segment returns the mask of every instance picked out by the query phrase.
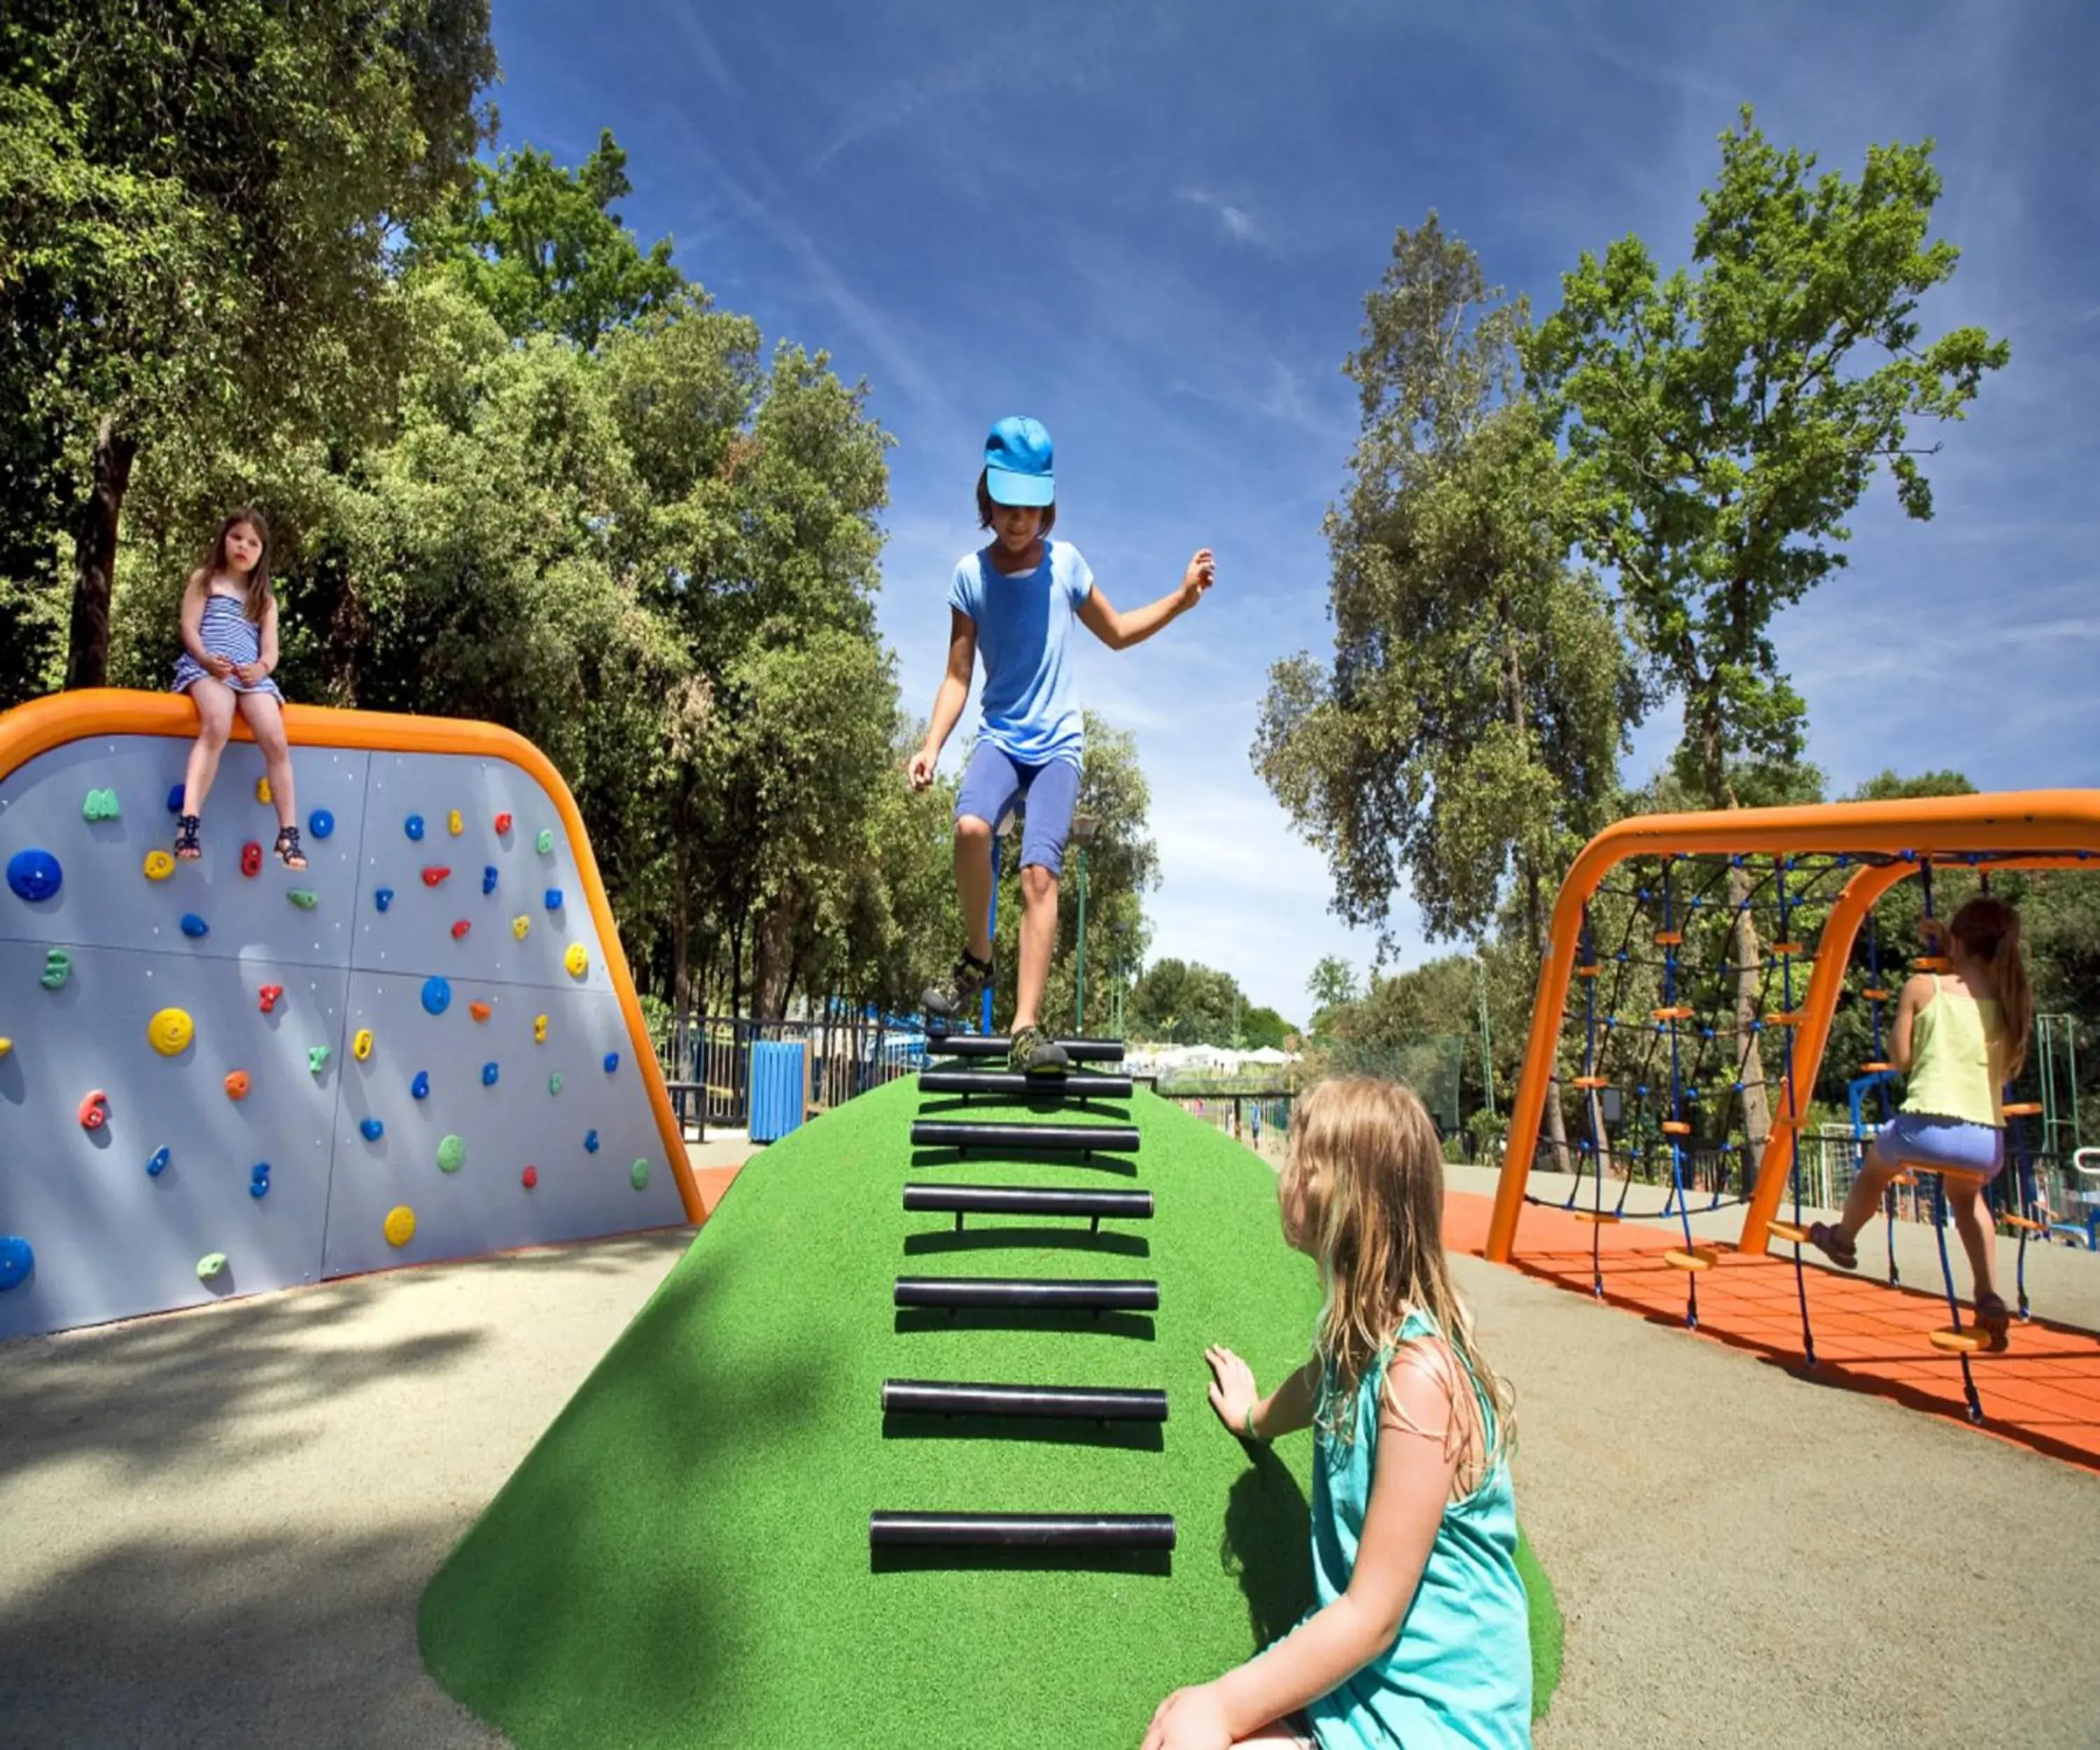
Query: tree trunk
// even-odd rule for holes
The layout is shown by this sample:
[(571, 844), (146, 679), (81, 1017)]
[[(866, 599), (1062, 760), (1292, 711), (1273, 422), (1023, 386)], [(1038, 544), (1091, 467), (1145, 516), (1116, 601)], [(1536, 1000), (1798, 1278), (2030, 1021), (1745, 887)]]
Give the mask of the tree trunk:
[(137, 440), (116, 431), (114, 414), (104, 414), (98, 425), (93, 458), (93, 485), (76, 531), (76, 574), (64, 686), (68, 690), (107, 685), (111, 602), (121, 509), (138, 447)]
[[(1543, 1131), (1551, 1152), (1555, 1171), (1564, 1174), (1570, 1170), (1570, 1157), (1561, 1098), (1561, 1083), (1557, 1067), (1547, 1083)], [(1551, 956), (1551, 929), (1542, 904), (1538, 872), (1527, 865), (1524, 873), (1527, 929), (1543, 965)], [(1602, 1135), (1602, 1126), (1597, 1125), (1597, 1135)], [(1555, 1061), (1557, 1065), (1558, 1052), (1556, 1039)]]
[(754, 1019), (777, 1021), (783, 1017), (788, 977), (792, 970), (790, 952), (793, 920), (792, 903), (784, 897), (769, 905), (757, 917), (753, 946), (752, 1010)]
[[(1736, 1078), (1743, 1084), (1740, 1099), (1743, 1123), (1751, 1160), (1760, 1159), (1770, 1125), (1761, 1034), (1750, 1029), (1762, 1018), (1762, 971), (1759, 932), (1746, 903), (1753, 887), (1749, 867), (1731, 863), (1727, 884), (1733, 923)], [(1718, 694), (1710, 682), (1701, 705), (1698, 730), (1701, 774), (1710, 806), (1718, 810), (1734, 809), (1739, 805), (1727, 780), (1722, 738)]]

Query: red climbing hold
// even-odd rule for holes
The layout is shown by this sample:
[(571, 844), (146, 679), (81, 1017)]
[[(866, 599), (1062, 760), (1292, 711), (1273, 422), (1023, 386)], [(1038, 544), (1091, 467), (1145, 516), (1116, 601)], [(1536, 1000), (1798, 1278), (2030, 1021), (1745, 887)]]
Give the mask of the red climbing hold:
[(108, 1096), (104, 1091), (98, 1089), (90, 1092), (82, 1100), (77, 1112), (77, 1121), (82, 1128), (90, 1131), (100, 1129), (107, 1122), (108, 1116)]
[(424, 868), (421, 872), (422, 879), (426, 887), (435, 888), (448, 879), (451, 871), (449, 867), (442, 866), (430, 866)]
[(463, 919), (455, 923), (450, 932), (455, 940), (462, 940), (468, 935), (470, 927), (470, 922)]
[(495, 830), (499, 836), (508, 835), (513, 829), (513, 815), (506, 812), (498, 813), (495, 818)]
[(536, 1166), (529, 1165), (523, 1171), (522, 1182), (525, 1188), (531, 1190), (537, 1185), (538, 1176)]
[(252, 878), (259, 875), (262, 862), (262, 850), (258, 842), (249, 841), (243, 845), (240, 855), (240, 870), (244, 876)]
[(275, 1007), (284, 994), (284, 989), (280, 985), (266, 984), (259, 988), (259, 1011), (265, 1014), (273, 1013)]

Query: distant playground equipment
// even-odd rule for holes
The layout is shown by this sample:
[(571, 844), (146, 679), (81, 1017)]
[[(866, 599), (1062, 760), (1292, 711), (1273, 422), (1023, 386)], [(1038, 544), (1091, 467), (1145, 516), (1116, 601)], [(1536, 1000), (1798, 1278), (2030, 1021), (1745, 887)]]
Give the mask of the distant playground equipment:
[[(310, 866), (293, 884), (255, 855), (242, 821), (262, 760), (252, 742), (236, 741), (205, 821), (204, 857), (178, 864), (166, 853), (196, 711), (173, 696), (97, 689), (42, 699), (0, 716), (0, 1337), (46, 1332), (389, 1267), (702, 1219), (703, 1211), (575, 801), (550, 762), (521, 737), (489, 725), (293, 706), (285, 713), (302, 799), (311, 801)], [(481, 878), (455, 893), (416, 843), (425, 819), (440, 822)], [(546, 894), (545, 928), (518, 931), (520, 896)], [(557, 888), (585, 901), (560, 908)]]
[[(1698, 1280), (1720, 1254), (1693, 1234), (1692, 1214), (1739, 1205), (1745, 1211), (1736, 1250), (1762, 1254), (1771, 1236), (1791, 1244), (1805, 1359), (1815, 1362), (1803, 1264), (1799, 1145), (1838, 1001), (1849, 990), (1866, 1010), (1873, 1044), (1851, 1087), (1854, 1148), (1864, 1150), (1868, 1098), (1890, 1108), (1883, 1029), (1901, 975), (1884, 976), (1874, 904), (1902, 880), (1917, 878), (1928, 918), (1934, 869), (1969, 871), (1987, 884), (1993, 871), (2090, 868), (2100, 859), (2100, 791), (2026, 792), (1637, 818), (1608, 827), (1578, 855), (1558, 896), (1497, 1192), (1485, 1255), (1511, 1262), (1547, 1111), (1568, 1087), (1578, 1095), (1577, 1122), (1560, 1126), (1576, 1183), (1562, 1206), (1591, 1228), (1592, 1292), (1605, 1292), (1599, 1228), (1629, 1218), (1676, 1218), (1682, 1241), (1662, 1256), (1686, 1277), (1685, 1323), (1698, 1325)], [(2076, 1149), (2076, 1065), (2058, 1017), (2031, 1052), (2040, 1098), (2006, 1097), (2007, 1166), (1996, 1188), (1998, 1219), (2018, 1233), (2020, 1318), (2027, 1316), (2025, 1244), (2054, 1228), (2047, 1175), (2087, 1178)], [(1964, 1327), (1944, 1236), (1948, 1173), (1913, 1167), (1911, 1189), (1929, 1183), (1951, 1323), (1932, 1342), (1958, 1356), (1970, 1417), (1983, 1415), (1969, 1361), (1979, 1335)], [(1777, 929), (1752, 963), (1739, 960), (1744, 915)], [(1664, 1192), (1659, 1208), (1627, 1208), (1644, 1167)], [(1776, 1085), (1763, 1079), (1758, 1042), (1781, 1043), (1785, 1060)], [(1762, 1095), (1768, 1127), (1754, 1153), (1745, 1113)], [(1746, 1003), (1738, 976), (1755, 975), (1757, 1001)], [(1864, 964), (1852, 965), (1862, 923), (1868, 926)], [(1776, 1219), (1790, 1188), (1794, 1221)]]

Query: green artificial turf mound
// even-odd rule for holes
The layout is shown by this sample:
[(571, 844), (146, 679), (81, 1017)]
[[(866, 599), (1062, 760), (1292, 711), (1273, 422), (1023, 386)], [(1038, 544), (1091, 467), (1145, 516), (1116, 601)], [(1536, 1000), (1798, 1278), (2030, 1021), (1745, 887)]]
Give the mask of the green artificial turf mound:
[[(1207, 1342), (1237, 1349), (1267, 1390), (1304, 1356), (1319, 1304), (1316, 1270), (1281, 1242), (1273, 1170), (1233, 1141), (1147, 1093), (1128, 1103), (1144, 1139), (1135, 1157), (1032, 1163), (931, 1155), (915, 1166), (907, 1132), (922, 1098), (911, 1079), (859, 1099), (754, 1157), (707, 1226), (432, 1580), (418, 1615), (421, 1652), (439, 1682), (527, 1750), (575, 1746), (1134, 1744), (1168, 1690), (1214, 1675), (1290, 1629), (1309, 1602), (1309, 1437), (1249, 1452), (1220, 1429), (1206, 1400)], [(1171, 1563), (1107, 1571), (1054, 1565), (876, 1566), (867, 1542), (873, 1510), (1171, 1512), (1180, 1536)], [(879, 1400), (885, 1378), (1166, 1387), (1171, 1420), (1135, 1432), (1046, 1424), (1022, 1439), (1003, 1425), (900, 1417), (886, 1432)], [(897, 1274), (1145, 1276), (1160, 1282), (1160, 1311), (1021, 1325), (898, 1311), (889, 1293)], [(898, 1188), (904, 1181), (1141, 1187), (1156, 1192), (1154, 1219), (1102, 1224), (973, 1216), (960, 1234), (946, 1216), (905, 1214)], [(968, 1117), (1076, 1118), (982, 1103)], [(925, 1116), (961, 1116), (960, 1101), (932, 1098)]]

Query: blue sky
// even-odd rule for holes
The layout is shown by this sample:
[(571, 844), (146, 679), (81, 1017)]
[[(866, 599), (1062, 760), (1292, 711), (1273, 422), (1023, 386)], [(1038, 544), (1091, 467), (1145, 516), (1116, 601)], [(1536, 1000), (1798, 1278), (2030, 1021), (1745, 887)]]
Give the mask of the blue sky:
[[(1199, 544), (1217, 549), (1220, 582), (1198, 611), (1133, 651), (1082, 650), (1079, 677), (1088, 703), (1138, 738), (1162, 862), (1152, 949), (1228, 968), (1257, 1000), (1302, 1017), (1307, 975), (1324, 953), (1366, 964), (1373, 946), (1328, 915), (1328, 875), (1253, 775), (1248, 756), (1269, 663), (1299, 649), (1330, 650), (1322, 514), (1340, 490), (1357, 408), (1340, 370), (1398, 227), (1436, 209), (1498, 280), (1550, 310), (1578, 252), (1638, 231), (1668, 267), (1682, 262), (1720, 132), (1748, 100), (1768, 136), (1856, 176), (1868, 143), (1935, 136), (1945, 186), (1937, 229), (1965, 251), (1961, 270), (1925, 306), (1929, 333), (1974, 321), (2012, 341), (2013, 357), (1930, 465), (1939, 514), (1922, 526), (1904, 519), (1883, 483), (1855, 517), (1851, 568), (1780, 621), (1777, 646), (1811, 712), (1811, 752), (1840, 791), (1883, 768), (1960, 767), (1987, 789), (2100, 783), (2100, 513), (2090, 482), (2100, 402), (2100, 165), (2081, 117), (2100, 54), (2100, 11), (2081, 0), (1733, 7), (1670, 3), (1180, 3), (993, 10), (951, 3), (494, 0), (503, 146), (531, 143), (576, 163), (610, 126), (631, 156), (627, 221), (646, 239), (672, 235), (683, 271), (776, 337), (827, 350), (895, 439), (880, 619), (913, 709), (928, 710), (945, 653), (946, 577), (977, 537), (972, 491), (986, 426), (1008, 411), (1043, 419), (1057, 443), (1061, 523), (1119, 607), (1164, 593)], [(1637, 734), (1628, 775), (1648, 772), (1676, 738), (1668, 709)], [(1431, 954), (1399, 898), (1404, 964)]]

